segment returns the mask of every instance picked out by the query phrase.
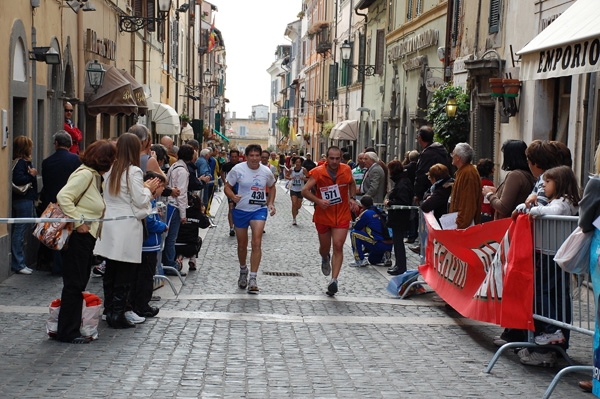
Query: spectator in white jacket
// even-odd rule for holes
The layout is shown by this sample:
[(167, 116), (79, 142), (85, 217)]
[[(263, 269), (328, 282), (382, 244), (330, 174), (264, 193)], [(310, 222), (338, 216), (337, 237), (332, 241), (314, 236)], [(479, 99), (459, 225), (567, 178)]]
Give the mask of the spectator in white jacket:
[(167, 183), (172, 187), (178, 187), (181, 194), (169, 203), (169, 207), (175, 208), (167, 213), (171, 216), (167, 222), (169, 228), (167, 236), (165, 240), (165, 245), (162, 256), (162, 263), (166, 266), (176, 267), (181, 271), (181, 265), (177, 263), (176, 258), (175, 244), (180, 225), (186, 222), (187, 196), (189, 181), (189, 171), (186, 163), (191, 162), (194, 156), (194, 148), (186, 144), (180, 147), (177, 154), (178, 159), (170, 168), (167, 174)]
[(151, 202), (154, 192), (160, 183), (159, 179), (154, 179), (144, 182), (140, 164), (141, 142), (135, 134), (125, 133), (118, 138), (117, 145), (117, 157), (109, 172), (105, 174), (104, 198), (106, 205), (105, 217), (109, 218), (121, 216), (135, 216), (135, 218), (107, 222), (103, 224), (102, 234), (96, 242), (94, 253), (106, 259), (106, 269), (103, 281), (105, 310), (109, 326), (116, 328), (129, 328), (134, 326), (130, 319), (125, 317), (125, 308), (131, 285), (135, 279), (137, 266), (141, 263), (143, 236), (143, 226), (141, 220), (146, 218), (151, 212)]

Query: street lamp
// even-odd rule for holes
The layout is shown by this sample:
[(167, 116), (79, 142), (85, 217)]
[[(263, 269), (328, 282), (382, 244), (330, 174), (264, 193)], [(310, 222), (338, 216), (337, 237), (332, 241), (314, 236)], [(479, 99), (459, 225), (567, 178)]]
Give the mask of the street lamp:
[(446, 113), (448, 117), (453, 118), (455, 117), (458, 107), (456, 99), (454, 94), (450, 94), (447, 101), (445, 105)]
[(30, 60), (42, 61), (50, 65), (55, 65), (60, 63), (60, 55), (54, 48), (50, 47), (33, 47), (32, 51), (30, 51)]
[(95, 59), (93, 63), (89, 63), (86, 69), (89, 85), (94, 89), (94, 93), (97, 93), (97, 90), (102, 86), (105, 73), (106, 72), (100, 63)]
[(300, 96), (300, 99), (304, 100), (306, 97), (306, 90), (304, 86), (302, 86), (299, 92)]
[[(123, 15), (119, 16), (119, 32), (128, 32), (132, 33), (140, 30), (152, 23), (157, 22), (163, 22), (167, 14), (170, 10), (172, 0), (157, 0), (159, 17), (155, 18)], [(185, 4), (178, 9), (185, 12), (189, 8), (189, 4)], [(187, 7), (183, 6), (187, 5)]]
[(349, 40), (344, 40), (343, 44), (340, 46), (342, 58), (343, 62), (349, 67), (356, 69), (360, 75), (371, 76), (375, 76), (375, 65), (355, 65), (351, 64), (351, 60), (350, 59), (352, 51), (352, 47), (348, 41)]

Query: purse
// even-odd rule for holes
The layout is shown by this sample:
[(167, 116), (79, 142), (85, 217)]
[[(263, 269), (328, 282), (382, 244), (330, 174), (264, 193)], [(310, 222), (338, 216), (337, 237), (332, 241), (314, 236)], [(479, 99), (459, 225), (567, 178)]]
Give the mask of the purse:
[[(13, 181), (12, 185), (12, 189), (13, 193), (23, 196), (33, 187), (33, 183), (31, 182), (28, 183), (23, 185), (16, 185)], [(14, 169), (18, 162), (18, 158), (17, 159), (13, 160), (12, 168), (13, 173)]]
[(583, 232), (580, 227), (577, 227), (567, 238), (556, 253), (553, 260), (566, 272), (576, 274), (584, 274), (588, 272), (589, 268), (591, 249), (591, 244), (594, 233), (593, 231), (586, 233)]
[[(36, 224), (33, 234), (40, 242), (49, 248), (55, 250), (62, 250), (66, 245), (69, 237), (73, 230), (73, 222), (66, 222), (58, 221), (56, 222), (41, 222)], [(40, 217), (43, 218), (64, 219), (68, 218), (61, 209), (59, 205), (51, 202), (48, 205)], [(93, 176), (88, 185), (74, 204), (76, 206), (87, 191), (94, 180)]]

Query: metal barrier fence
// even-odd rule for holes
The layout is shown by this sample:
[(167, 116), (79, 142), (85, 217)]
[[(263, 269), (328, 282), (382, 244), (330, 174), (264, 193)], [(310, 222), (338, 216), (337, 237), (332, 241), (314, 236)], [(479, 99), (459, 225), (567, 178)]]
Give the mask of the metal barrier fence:
[[(564, 241), (577, 226), (578, 218), (574, 216), (544, 216), (533, 219), (533, 234), (534, 252), (533, 257), (534, 269), (534, 301), (533, 318), (536, 325), (546, 323), (555, 327), (568, 330), (567, 337), (571, 331), (578, 332), (588, 336), (594, 337), (595, 313), (595, 304), (593, 296), (588, 288), (591, 284), (589, 274), (575, 275), (566, 272), (553, 261), (553, 257)], [(576, 366), (560, 345), (544, 345), (543, 348), (553, 349), (563, 356), (569, 365), (558, 372), (544, 394), (543, 398), (549, 398), (561, 378), (568, 373), (584, 371), (588, 372), (591, 378), (592, 366)], [(499, 348), (491, 360), (484, 372), (489, 374), (500, 356), (507, 350), (515, 348), (529, 348), (542, 347), (535, 343), (533, 331), (528, 331), (528, 342), (512, 342), (505, 344)]]

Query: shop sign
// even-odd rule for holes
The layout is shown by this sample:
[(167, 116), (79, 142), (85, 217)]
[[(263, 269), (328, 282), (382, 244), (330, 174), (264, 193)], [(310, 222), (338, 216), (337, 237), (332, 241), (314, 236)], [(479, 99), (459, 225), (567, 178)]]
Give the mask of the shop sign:
[(405, 71), (407, 71), (417, 69), (421, 67), (425, 62), (426, 58), (425, 56), (419, 56), (411, 59), (403, 63), (402, 65)]
[(89, 52), (96, 54), (104, 58), (111, 60), (116, 60), (116, 43), (111, 40), (106, 38), (102, 39), (98, 39), (97, 34), (94, 30), (90, 29), (86, 29), (86, 47), (85, 49)]
[(398, 60), (423, 49), (433, 46), (437, 46), (439, 39), (439, 31), (436, 29), (429, 29), (425, 31), (399, 43), (391, 46), (388, 51), (388, 58), (390, 62)]

